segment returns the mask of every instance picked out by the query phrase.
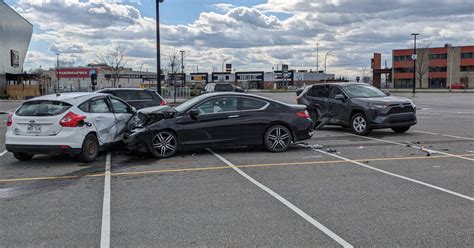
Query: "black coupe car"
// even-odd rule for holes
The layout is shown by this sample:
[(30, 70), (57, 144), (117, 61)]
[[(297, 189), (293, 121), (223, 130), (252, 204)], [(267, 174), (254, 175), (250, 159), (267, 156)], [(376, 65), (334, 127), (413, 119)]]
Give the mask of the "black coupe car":
[(153, 154), (156, 158), (164, 158), (172, 156), (179, 150), (214, 147), (228, 147), (256, 145), (264, 145), (270, 152), (282, 152), (287, 150), (293, 142), (308, 139), (313, 135), (312, 121), (304, 105), (291, 105), (258, 96), (246, 94), (229, 92), (225, 93), (221, 92), (202, 95), (192, 99), (174, 108), (166, 106), (138, 111), (129, 123), (128, 130), (125, 134), (124, 140), (129, 149)]
[(370, 85), (363, 83), (322, 83), (297, 89), (297, 103), (306, 105), (315, 125), (316, 130), (326, 124), (335, 125), (339, 125), (344, 127), (349, 126), (355, 134), (364, 135), (368, 134), (372, 129), (391, 128), (394, 132), (401, 133), (406, 132), (413, 125), (417, 124), (416, 111), (416, 106), (411, 100), (402, 97), (390, 96), (376, 88)]

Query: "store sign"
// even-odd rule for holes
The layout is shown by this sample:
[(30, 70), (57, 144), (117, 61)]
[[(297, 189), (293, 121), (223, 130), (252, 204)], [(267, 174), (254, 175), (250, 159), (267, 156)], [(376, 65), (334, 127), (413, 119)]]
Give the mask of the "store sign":
[(20, 65), (20, 61), (19, 52), (14, 50), (11, 50), (10, 53), (10, 58), (11, 56), (10, 62), (11, 60), (11, 66), (15, 68), (18, 68)]
[(58, 77), (59, 78), (87, 78), (91, 76), (91, 74), (98, 74), (98, 69), (94, 68), (95, 69), (87, 68), (60, 68), (55, 70)]
[(152, 80), (156, 80), (157, 78), (157, 76), (148, 74), (147, 75), (133, 74), (105, 74), (104, 77), (108, 79), (112, 78), (129, 79), (141, 79)]

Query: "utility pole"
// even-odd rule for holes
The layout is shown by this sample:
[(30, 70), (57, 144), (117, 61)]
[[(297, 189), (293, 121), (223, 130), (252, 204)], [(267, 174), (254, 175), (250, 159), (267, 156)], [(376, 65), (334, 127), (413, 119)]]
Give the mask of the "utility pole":
[(319, 53), (318, 55), (319, 51), (319, 43), (317, 43), (317, 59), (316, 63), (317, 61), (316, 66), (316, 73), (319, 73)]
[(57, 84), (57, 88), (59, 91), (60, 82), (59, 73), (58, 69), (59, 71), (59, 57), (60, 53), (58, 52), (56, 52), (57, 60), (56, 68)]
[(161, 63), (160, 58), (161, 54), (160, 47), (160, 36), (159, 17), (159, 4), (163, 2), (165, 0), (156, 0), (156, 40), (157, 60), (157, 90), (158, 94), (161, 94)]
[(181, 73), (184, 74), (184, 55), (185, 51), (183, 50), (180, 51), (181, 55)]
[(415, 36), (414, 37), (414, 48), (412, 57), (413, 63), (413, 83), (412, 94), (414, 98), (416, 91), (416, 89), (415, 91), (416, 85), (416, 62), (417, 58), (416, 51), (416, 36), (420, 34), (418, 33), (412, 33), (411, 35)]

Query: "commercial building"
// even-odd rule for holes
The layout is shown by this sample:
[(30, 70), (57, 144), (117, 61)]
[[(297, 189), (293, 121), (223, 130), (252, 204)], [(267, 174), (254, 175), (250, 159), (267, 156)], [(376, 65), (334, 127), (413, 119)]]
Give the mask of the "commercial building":
[(30, 41), (32, 36), (33, 28), (32, 24), (30, 23), (10, 7), (2, 0), (0, 0), (0, 94), (6, 94), (6, 86), (8, 81), (18, 81), (18, 75), (22, 74), (23, 70), (23, 65), (27, 52)]
[[(453, 84), (463, 84), (468, 88), (474, 88), (474, 45), (466, 46), (454, 46), (447, 44), (443, 47), (417, 49), (416, 63), (416, 88), (446, 88)], [(392, 51), (392, 61), (393, 87), (398, 88), (413, 88), (413, 66), (414, 62), (412, 58), (413, 49), (398, 49)]]

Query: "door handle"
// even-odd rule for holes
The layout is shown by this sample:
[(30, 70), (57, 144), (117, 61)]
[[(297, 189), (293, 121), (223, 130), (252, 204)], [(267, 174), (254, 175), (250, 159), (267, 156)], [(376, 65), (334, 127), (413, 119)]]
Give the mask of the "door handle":
[(228, 118), (237, 118), (240, 116), (238, 115), (230, 115), (232, 116), (228, 116)]

